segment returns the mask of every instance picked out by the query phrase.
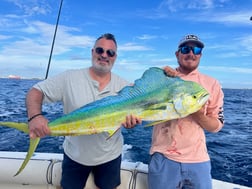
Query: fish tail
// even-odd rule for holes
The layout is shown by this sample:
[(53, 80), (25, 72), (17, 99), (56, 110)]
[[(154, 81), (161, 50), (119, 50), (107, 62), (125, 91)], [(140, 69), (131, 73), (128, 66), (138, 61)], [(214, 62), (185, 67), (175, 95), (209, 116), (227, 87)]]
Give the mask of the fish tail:
[(40, 140), (40, 138), (36, 138), (34, 139), (30, 138), (30, 143), (28, 153), (26, 155), (25, 159), (22, 164), (18, 171), (17, 172), (14, 176), (17, 176), (25, 167), (33, 154), (36, 149), (38, 144), (39, 144)]
[(29, 133), (29, 129), (27, 123), (10, 122), (0, 122), (0, 125), (3, 126), (17, 129), (25, 133)]

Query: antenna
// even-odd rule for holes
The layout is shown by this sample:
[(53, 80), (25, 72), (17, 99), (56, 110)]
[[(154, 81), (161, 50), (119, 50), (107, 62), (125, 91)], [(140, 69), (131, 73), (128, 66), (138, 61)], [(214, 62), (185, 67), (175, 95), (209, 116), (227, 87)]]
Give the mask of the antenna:
[(60, 15), (63, 2), (63, 0), (61, 0), (60, 6), (59, 10), (56, 24), (55, 29), (53, 40), (52, 42), (50, 54), (48, 63), (47, 68), (45, 79), (47, 79), (50, 67), (51, 59), (53, 51), (55, 40), (58, 26)]

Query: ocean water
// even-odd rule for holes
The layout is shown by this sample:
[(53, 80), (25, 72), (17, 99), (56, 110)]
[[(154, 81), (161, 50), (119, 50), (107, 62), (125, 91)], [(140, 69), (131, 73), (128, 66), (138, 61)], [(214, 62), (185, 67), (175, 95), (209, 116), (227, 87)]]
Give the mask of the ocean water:
[[(252, 90), (244, 89), (224, 89), (225, 98), (224, 99), (224, 103), (225, 125), (221, 131), (217, 133), (206, 133), (207, 139), (207, 144), (212, 164), (212, 176), (216, 179), (243, 185), (252, 187)], [(25, 105), (25, 98), (26, 94), (32, 85), (39, 81), (37, 80), (22, 80), (0, 79), (0, 121), (5, 121), (26, 122), (27, 120)], [(124, 136), (124, 148), (123, 159), (128, 161), (148, 163), (150, 158), (148, 153), (149, 151), (151, 140), (152, 127), (146, 127), (139, 126), (129, 130), (121, 129)], [(0, 151), (27, 151), (29, 143), (29, 139), (27, 135), (15, 129), (0, 127)], [(41, 141), (36, 151), (40, 152), (63, 153), (62, 144), (65, 137), (44, 137)], [(43, 112), (50, 121), (62, 115), (62, 106), (59, 102), (54, 104), (46, 105), (43, 108)]]

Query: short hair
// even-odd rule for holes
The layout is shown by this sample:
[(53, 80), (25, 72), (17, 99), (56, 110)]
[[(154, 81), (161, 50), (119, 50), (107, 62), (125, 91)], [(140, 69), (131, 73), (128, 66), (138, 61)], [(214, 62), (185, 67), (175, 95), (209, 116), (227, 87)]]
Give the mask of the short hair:
[(106, 33), (102, 35), (96, 39), (95, 43), (99, 40), (103, 38), (107, 39), (108, 40), (112, 40), (115, 44), (117, 48), (117, 43), (115, 38), (113, 34), (109, 33)]

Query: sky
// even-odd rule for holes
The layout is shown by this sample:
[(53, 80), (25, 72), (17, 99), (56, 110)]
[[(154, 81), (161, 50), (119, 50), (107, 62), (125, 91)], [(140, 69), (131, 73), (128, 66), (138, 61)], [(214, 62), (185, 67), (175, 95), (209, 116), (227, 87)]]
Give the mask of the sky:
[[(69, 69), (78, 69), (91, 66), (91, 50), (97, 37), (105, 33), (111, 33), (115, 35), (118, 44), (117, 59), (113, 68), (113, 72), (132, 82), (141, 77), (144, 71), (151, 67), (160, 67), (169, 66), (175, 69), (178, 65), (175, 55), (179, 41), (187, 34), (196, 34), (205, 44), (202, 54), (199, 71), (215, 78), (220, 82), (223, 88), (252, 88), (252, 22), (250, 18), (252, 14), (252, 0), (241, 1), (233, 0), (184, 0), (180, 1), (174, 0), (127, 0), (123, 1), (117, 0), (104, 1), (96, 0), (63, 0), (60, 17), (50, 63), (48, 78)], [(11, 75), (17, 75), (23, 78), (45, 78), (51, 50), (61, 0), (0, 0), (1, 4), (0, 15), (0, 77), (7, 77)]]

